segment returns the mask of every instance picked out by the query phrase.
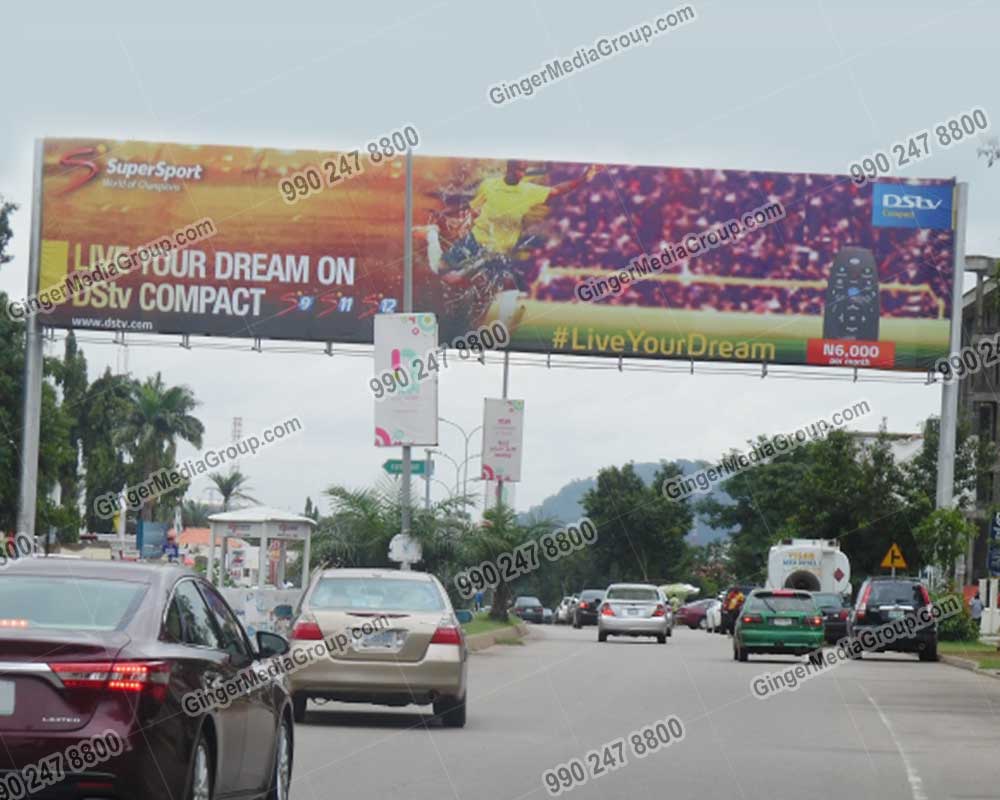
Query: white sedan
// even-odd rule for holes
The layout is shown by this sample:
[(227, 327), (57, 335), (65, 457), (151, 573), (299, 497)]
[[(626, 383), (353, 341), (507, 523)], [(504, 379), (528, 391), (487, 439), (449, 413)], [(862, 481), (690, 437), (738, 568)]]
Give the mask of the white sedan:
[(706, 613), (699, 626), (710, 632), (722, 633), (721, 616), (722, 603), (717, 600), (713, 600), (706, 609)]

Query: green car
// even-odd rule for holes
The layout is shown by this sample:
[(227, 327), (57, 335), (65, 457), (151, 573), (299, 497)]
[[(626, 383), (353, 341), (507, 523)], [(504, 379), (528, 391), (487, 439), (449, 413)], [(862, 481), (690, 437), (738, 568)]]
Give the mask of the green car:
[(822, 614), (809, 592), (787, 589), (759, 589), (753, 591), (746, 600), (736, 620), (733, 639), (733, 660), (747, 661), (749, 655), (766, 653), (800, 655), (808, 654), (815, 665), (821, 662), (824, 639), (824, 622)]

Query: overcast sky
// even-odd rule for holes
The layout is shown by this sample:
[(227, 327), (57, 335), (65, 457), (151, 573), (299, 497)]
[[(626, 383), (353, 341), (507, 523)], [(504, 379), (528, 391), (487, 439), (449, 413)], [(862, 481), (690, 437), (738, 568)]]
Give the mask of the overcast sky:
[[(534, 98), (495, 108), (486, 96), (490, 85), (519, 77), (606, 34), (618, 33), (676, 7), (672, 3), (520, 2), (237, 3), (179, 1), (170, 4), (102, 3), (7, 3), (0, 38), (5, 74), (0, 130), (0, 193), (22, 206), (14, 217), (13, 262), (0, 270), (0, 288), (20, 298), (26, 289), (33, 139), (74, 136), (331, 150), (412, 121), (421, 133), (421, 153), (837, 173), (858, 157), (978, 105), (1000, 126), (996, 76), (1000, 9), (993, 3), (847, 0), (768, 2), (695, 2), (698, 21), (541, 90)], [(940, 406), (940, 388), (913, 383), (788, 380), (720, 374), (708, 365), (694, 373), (545, 369), (543, 358), (512, 369), (510, 396), (526, 400), (525, 464), (515, 503), (522, 510), (605, 465), (685, 457), (711, 459), (759, 434), (788, 430), (863, 398), (874, 412), (857, 427), (873, 430), (885, 416), (892, 431), (912, 431)], [(199, 398), (206, 445), (226, 444), (236, 415), (248, 435), (289, 416), (299, 416), (306, 431), (242, 463), (259, 500), (296, 511), (332, 483), (364, 488), (380, 478), (382, 461), (399, 453), (372, 447), (371, 360), (249, 351), (181, 350), (171, 336), (159, 347), (129, 347), (128, 368), (139, 379), (160, 370), (168, 383), (187, 383)], [(970, 184), (968, 253), (1000, 253), (1000, 164), (989, 170), (973, 139), (905, 171), (905, 177), (955, 177)], [(461, 365), (441, 377), (440, 414), (471, 430), (481, 422), (483, 396), (500, 396), (501, 368)], [(84, 334), (91, 379), (123, 358), (108, 334)], [(443, 425), (440, 446), (461, 461), (462, 437)], [(455, 468), (444, 462), (438, 476), (452, 484)], [(205, 497), (203, 479), (191, 491)]]

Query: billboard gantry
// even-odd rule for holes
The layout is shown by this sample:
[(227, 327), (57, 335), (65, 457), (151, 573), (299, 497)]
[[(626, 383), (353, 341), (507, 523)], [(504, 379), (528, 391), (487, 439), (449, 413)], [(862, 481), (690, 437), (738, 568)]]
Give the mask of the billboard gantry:
[[(948, 350), (954, 252), (953, 181), (887, 179), (858, 187), (847, 176), (417, 156), (414, 160), (414, 294), (416, 310), (436, 314), (444, 342), (495, 319), (507, 324), (516, 351), (689, 360), (927, 369)], [(372, 344), (374, 315), (402, 311), (404, 158), (391, 158), (290, 204), (278, 185), (314, 164), (317, 180), (329, 174), (322, 166), (341, 153), (73, 139), (44, 141), (41, 288), (50, 287), (199, 221), (210, 220), (211, 234), (134, 265), (127, 273), (95, 282), (41, 316), (43, 324), (60, 327)]]

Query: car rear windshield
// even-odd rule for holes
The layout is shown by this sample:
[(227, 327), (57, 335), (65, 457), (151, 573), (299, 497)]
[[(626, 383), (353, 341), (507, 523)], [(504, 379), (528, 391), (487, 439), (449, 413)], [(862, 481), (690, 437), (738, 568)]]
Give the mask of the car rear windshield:
[(923, 605), (919, 584), (907, 581), (873, 581), (871, 594), (868, 601), (870, 605)]
[(754, 612), (767, 611), (774, 613), (795, 612), (813, 612), (817, 609), (811, 597), (799, 595), (754, 595), (747, 601), (745, 610)]
[(0, 582), (0, 619), (27, 620), (27, 628), (33, 628), (111, 631), (120, 627), (131, 618), (147, 589), (147, 584), (136, 582), (45, 575), (47, 576), (4, 576)]
[(525, 606), (541, 606), (541, 602), (538, 598), (530, 597), (521, 597), (516, 599), (516, 605), (520, 607)]
[(603, 598), (604, 594), (605, 594), (603, 590), (584, 590), (580, 596), (580, 600), (592, 600), (596, 598)]
[(839, 607), (843, 606), (843, 600), (841, 596), (833, 593), (818, 593), (813, 595), (813, 597), (817, 605), (821, 607)]
[(642, 601), (655, 602), (659, 599), (656, 589), (641, 587), (614, 587), (608, 589), (605, 600)]
[(322, 610), (384, 610), (437, 611), (445, 609), (443, 598), (435, 585), (427, 580), (393, 579), (365, 577), (327, 577), (320, 580), (309, 599), (310, 608)]

